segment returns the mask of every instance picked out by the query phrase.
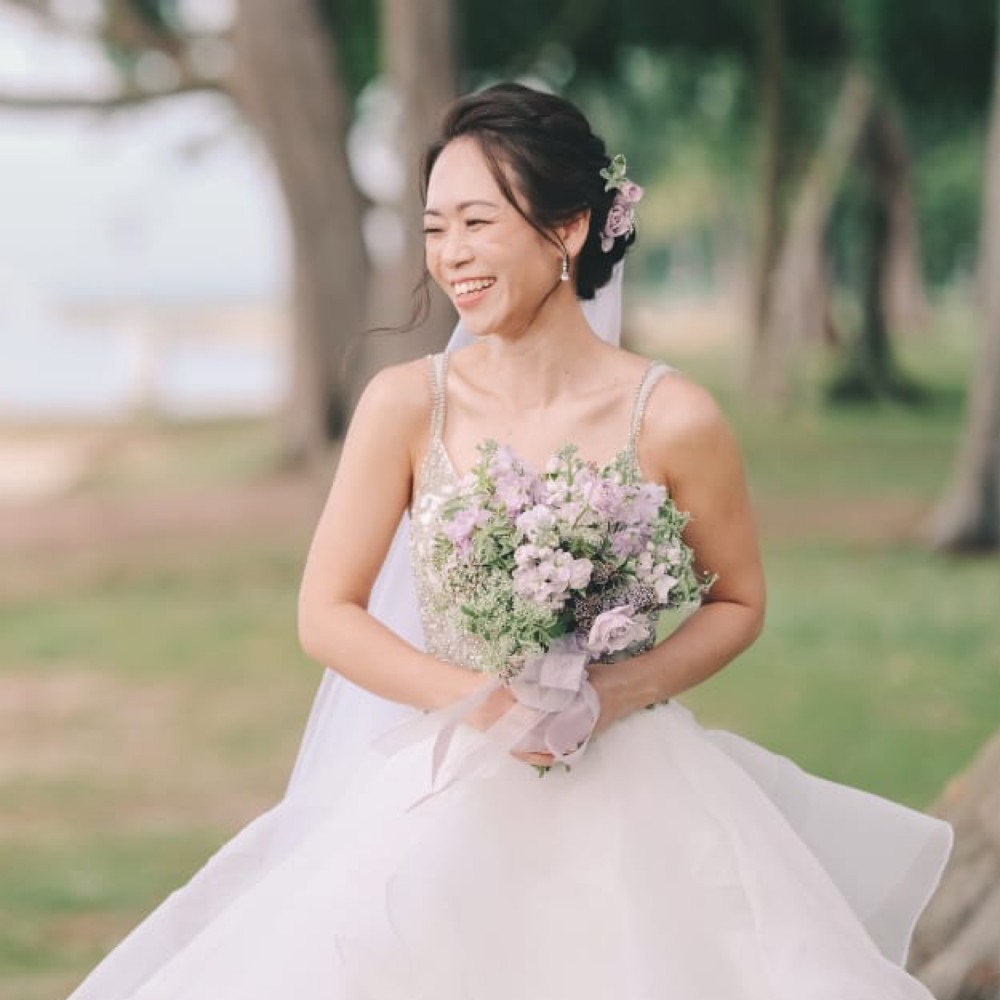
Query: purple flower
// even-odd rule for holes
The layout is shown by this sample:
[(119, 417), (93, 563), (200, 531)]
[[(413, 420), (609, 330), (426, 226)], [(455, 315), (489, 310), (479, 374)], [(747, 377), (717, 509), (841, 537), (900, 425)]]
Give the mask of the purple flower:
[(634, 490), (623, 512), (622, 520), (629, 524), (650, 524), (655, 518), (666, 497), (666, 489), (661, 484), (645, 483)]
[(610, 537), (612, 551), (617, 558), (624, 559), (639, 552), (645, 543), (642, 533), (634, 528), (626, 528), (612, 533)]
[(469, 541), (474, 529), (489, 520), (489, 513), (479, 507), (472, 507), (458, 513), (442, 527), (442, 531), (457, 547), (464, 550), (465, 544)]
[(498, 445), (489, 462), (488, 469), (489, 475), (495, 479), (518, 470), (519, 463), (517, 457), (512, 448), (508, 444)]
[(605, 478), (598, 477), (582, 484), (581, 493), (585, 501), (596, 511), (610, 520), (620, 520), (620, 512), (626, 497), (626, 491), (622, 485)]
[(620, 183), (618, 188), (619, 194), (624, 201), (631, 205), (638, 203), (641, 199), (644, 193), (644, 189), (639, 185), (632, 181), (625, 179)]
[(625, 235), (632, 231), (634, 224), (634, 215), (630, 206), (621, 198), (620, 193), (616, 195), (601, 233), (601, 241), (602, 251), (607, 252), (612, 248), (615, 238)]
[(592, 625), (585, 645), (591, 653), (598, 656), (620, 651), (637, 642), (647, 639), (649, 635), (649, 629), (647, 623), (636, 617), (633, 605), (627, 604), (604, 612), (596, 617)]
[(535, 481), (533, 476), (512, 471), (501, 475), (496, 481), (496, 494), (506, 507), (509, 513), (516, 516), (533, 503), (537, 490)]

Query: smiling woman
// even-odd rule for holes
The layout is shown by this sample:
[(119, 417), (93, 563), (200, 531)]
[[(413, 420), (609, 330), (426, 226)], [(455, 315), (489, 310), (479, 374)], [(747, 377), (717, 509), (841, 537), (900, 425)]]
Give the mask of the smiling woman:
[(560, 265), (564, 254), (575, 259), (587, 230), (590, 215), (582, 213), (548, 233), (538, 231), (523, 207), (505, 200), (478, 142), (465, 138), (454, 141), (438, 154), (428, 183), (425, 233), (427, 268), (434, 279), (450, 296), (470, 332), (512, 336), (529, 327), (549, 296), (560, 290)]
[[(868, 794), (805, 774), (788, 761), (730, 733), (708, 733), (677, 700), (752, 644), (763, 624), (764, 581), (742, 464), (729, 428), (709, 393), (668, 366), (619, 349), (617, 316), (598, 335), (584, 312), (635, 238), (634, 204), (641, 194), (577, 108), (560, 98), (508, 83), (462, 99), (450, 108), (425, 164), (427, 268), (458, 308), (468, 345), (384, 370), (370, 382), (356, 410), (306, 564), (298, 603), (303, 649), (329, 668), (286, 799), (239, 834), (97, 969), (73, 1000), (274, 1000), (417, 1000), (571, 1000), (717, 998), (729, 1000), (929, 1000), (928, 992), (902, 969), (914, 922), (934, 888), (951, 845), (947, 824)], [(660, 640), (656, 614), (679, 606), (690, 614)], [(341, 722), (327, 741), (314, 737), (329, 717)]]

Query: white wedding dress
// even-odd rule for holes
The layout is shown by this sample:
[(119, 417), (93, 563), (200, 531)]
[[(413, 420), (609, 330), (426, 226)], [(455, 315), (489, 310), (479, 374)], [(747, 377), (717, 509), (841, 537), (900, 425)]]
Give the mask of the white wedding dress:
[[(430, 789), (430, 739), (365, 748), (369, 734), (320, 768), (302, 759), (286, 798), (235, 836), (188, 884), (168, 897), (84, 982), (70, 1000), (626, 1000), (928, 1000), (929, 992), (902, 969), (915, 920), (938, 884), (953, 839), (949, 824), (873, 795), (806, 774), (795, 764), (731, 733), (705, 730), (677, 700), (622, 719), (594, 740), (571, 770), (555, 769), (543, 777), (506, 753), (414, 806)], [(414, 501), (452, 486), (455, 477), (442, 442), (445, 364), (436, 360), (433, 438)], [(412, 550), (418, 594), (435, 583), (415, 529)], [(636, 400), (628, 447), (633, 457), (642, 411), (658, 370), (650, 369)], [(453, 657), (456, 648), (438, 622), (425, 619), (429, 650)], [(460, 725), (451, 750), (455, 761), (482, 739), (478, 732)], [(426, 727), (435, 715), (397, 706), (394, 716), (405, 727)], [(338, 679), (330, 697), (351, 686)], [(415, 621), (409, 639), (423, 641)]]

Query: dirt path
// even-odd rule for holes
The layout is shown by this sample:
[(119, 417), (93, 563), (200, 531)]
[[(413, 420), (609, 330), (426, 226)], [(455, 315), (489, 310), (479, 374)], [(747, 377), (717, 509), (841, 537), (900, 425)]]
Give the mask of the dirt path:
[(83, 543), (90, 547), (128, 546), (138, 542), (182, 540), (192, 542), (207, 538), (237, 537), (262, 531), (297, 532), (312, 524), (318, 512), (319, 494), (315, 484), (305, 476), (282, 475), (243, 485), (126, 497), (72, 497), (50, 500), (30, 506), (0, 507), (0, 550), (11, 553), (48, 552)]

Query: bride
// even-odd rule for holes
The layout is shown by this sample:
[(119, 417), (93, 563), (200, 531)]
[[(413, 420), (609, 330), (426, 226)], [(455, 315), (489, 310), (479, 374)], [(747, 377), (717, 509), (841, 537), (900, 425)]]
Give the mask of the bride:
[[(729, 663), (757, 637), (764, 618), (764, 581), (740, 458), (731, 433), (709, 393), (676, 371), (618, 348), (620, 263), (635, 237), (635, 207), (643, 193), (570, 102), (518, 85), (503, 84), (461, 99), (449, 109), (424, 167), (426, 265), (461, 318), (447, 353), (388, 368), (372, 379), (357, 407), (307, 561), (300, 596), (300, 639), (308, 654), (328, 667), (285, 799), (240, 832), (126, 938), (74, 993), (71, 1000), (608, 1000), (888, 1000), (931, 996), (904, 968), (912, 928), (935, 887), (952, 845), (948, 824), (870, 794), (806, 774), (791, 762), (731, 733), (705, 731), (676, 698)], [(658, 644), (631, 607), (615, 609), (619, 656), (592, 656), (553, 708), (550, 688), (499, 676), (488, 667), (499, 646), (464, 631), (438, 557), (443, 533), (456, 542), (460, 529), (443, 518), (492, 456), (489, 475), (508, 475), (507, 490), (557, 467), (571, 443), (604, 489), (633, 485), (677, 516), (699, 580), (699, 606)], [(553, 567), (544, 585), (569, 587)], [(657, 594), (678, 583), (659, 576)]]

